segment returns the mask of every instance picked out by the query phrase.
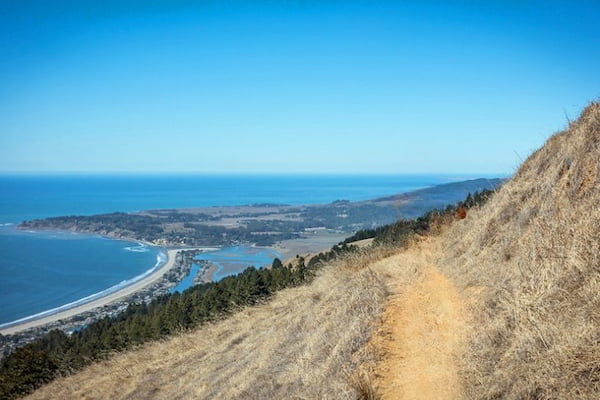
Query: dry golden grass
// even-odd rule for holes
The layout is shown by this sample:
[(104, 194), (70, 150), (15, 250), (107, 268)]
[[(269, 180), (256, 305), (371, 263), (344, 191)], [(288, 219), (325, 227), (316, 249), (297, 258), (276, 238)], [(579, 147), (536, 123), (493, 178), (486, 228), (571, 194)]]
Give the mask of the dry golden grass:
[(523, 164), (512, 180), (505, 184), (487, 205), (479, 210), (470, 212), (466, 220), (455, 223), (445, 237), (445, 250), (440, 264), (463, 290), (476, 290), (479, 294), (471, 306), (472, 319), (467, 356), (463, 361), (462, 371), (468, 398), (480, 399), (599, 399), (600, 395), (600, 199), (599, 173), (600, 153), (600, 104), (594, 103), (585, 110), (579, 120), (571, 124), (568, 130), (555, 135)]
[[(189, 399), (350, 399), (354, 398), (433, 399), (600, 399), (600, 104), (594, 102), (568, 130), (551, 137), (545, 146), (531, 156), (483, 209), (469, 211), (468, 215), (445, 231), (440, 224), (441, 236), (420, 241), (405, 251), (372, 251), (324, 268), (311, 285), (279, 292), (270, 303), (240, 311), (228, 319), (98, 363), (71, 377), (55, 381), (31, 395), (31, 399)], [(379, 327), (372, 336), (375, 321)]]
[(149, 344), (140, 349), (115, 356), (110, 360), (95, 364), (70, 377), (58, 380), (33, 393), (31, 399), (245, 399), (351, 399), (359, 396), (353, 374), (356, 366), (367, 361), (369, 355), (363, 348), (371, 333), (374, 321), (380, 313), (386, 297), (385, 284), (374, 271), (365, 267), (372, 256), (359, 256), (325, 268), (311, 285), (282, 291), (266, 304), (248, 308), (222, 321), (162, 342)]

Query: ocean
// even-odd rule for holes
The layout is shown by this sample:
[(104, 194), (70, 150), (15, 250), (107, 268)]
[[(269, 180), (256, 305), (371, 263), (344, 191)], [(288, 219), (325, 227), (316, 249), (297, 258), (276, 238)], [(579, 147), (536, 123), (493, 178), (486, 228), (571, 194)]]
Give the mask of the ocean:
[[(479, 177), (474, 175), (320, 175), (266, 175), (254, 176), (232, 175), (1, 175), (0, 180), (0, 315), (0, 324), (9, 322), (68, 304), (125, 285), (158, 265), (165, 249), (96, 236), (59, 232), (31, 232), (16, 230), (15, 225), (25, 220), (65, 215), (87, 215), (120, 211), (129, 212), (150, 209), (273, 203), (282, 204), (315, 204), (343, 200), (359, 201), (409, 191), (429, 186)], [(220, 268), (216, 276), (217, 280), (244, 268), (246, 262), (269, 264), (274, 253), (254, 252), (249, 248), (222, 249), (210, 255)]]

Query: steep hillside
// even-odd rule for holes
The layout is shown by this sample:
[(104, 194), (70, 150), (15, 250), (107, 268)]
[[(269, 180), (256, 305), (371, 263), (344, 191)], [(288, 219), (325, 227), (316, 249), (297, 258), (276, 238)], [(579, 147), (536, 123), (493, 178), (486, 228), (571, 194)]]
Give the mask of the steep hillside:
[(439, 262), (445, 272), (463, 289), (478, 294), (470, 309), (472, 317), (468, 349), (462, 366), (467, 398), (500, 399), (551, 399), (598, 399), (600, 387), (600, 103), (592, 103), (567, 130), (551, 137), (544, 146), (529, 157), (510, 181), (504, 185), (486, 206), (470, 213), (466, 219), (455, 224), (446, 235), (445, 249)]
[[(552, 136), (483, 207), (456, 214), (455, 221), (450, 213), (423, 222), (399, 223), (381, 232), (395, 247), (372, 247), (323, 267), (311, 285), (281, 291), (268, 303), (242, 310), (226, 320), (99, 362), (68, 378), (59, 379), (35, 392), (30, 398), (116, 398), (373, 399), (597, 399), (600, 388), (600, 104), (594, 103), (565, 131)], [(411, 226), (409, 240), (395, 242), (391, 236), (404, 235)]]
[(150, 343), (140, 349), (117, 355), (110, 360), (97, 363), (70, 377), (57, 380), (35, 392), (30, 399), (251, 399), (352, 399), (357, 397), (357, 384), (353, 378), (354, 371), (358, 365), (369, 361), (370, 355), (363, 348), (386, 297), (386, 288), (379, 275), (364, 266), (371, 261), (372, 253), (368, 259), (357, 256), (322, 270), (311, 285), (281, 291), (268, 303), (243, 310), (224, 320), (163, 341)]

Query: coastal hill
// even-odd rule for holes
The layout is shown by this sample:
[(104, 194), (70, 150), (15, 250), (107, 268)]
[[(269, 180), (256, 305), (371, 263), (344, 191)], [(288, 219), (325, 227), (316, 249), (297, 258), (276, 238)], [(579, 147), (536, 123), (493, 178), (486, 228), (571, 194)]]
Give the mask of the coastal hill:
[(377, 232), (372, 246), (336, 257), (317, 270), (311, 283), (278, 291), (269, 300), (236, 312), (228, 317), (109, 358), (68, 377), (57, 379), (29, 396), (34, 399), (101, 398), (137, 399), (206, 398), (250, 399), (319, 398), (354, 399), (506, 399), (597, 398), (600, 391), (600, 347), (600, 278), (599, 274), (600, 200), (600, 104), (594, 102), (564, 131), (549, 138), (489, 200), (427, 216), (410, 223), (401, 221)]
[(545, 145), (528, 158), (510, 181), (505, 184), (485, 207), (472, 213), (466, 220), (453, 226), (445, 239), (445, 249), (439, 264), (462, 293), (478, 293), (471, 297), (469, 341), (462, 361), (466, 398), (598, 399), (600, 389), (600, 222), (600, 103), (593, 103), (585, 109), (578, 120), (569, 124), (568, 130), (552, 136)]

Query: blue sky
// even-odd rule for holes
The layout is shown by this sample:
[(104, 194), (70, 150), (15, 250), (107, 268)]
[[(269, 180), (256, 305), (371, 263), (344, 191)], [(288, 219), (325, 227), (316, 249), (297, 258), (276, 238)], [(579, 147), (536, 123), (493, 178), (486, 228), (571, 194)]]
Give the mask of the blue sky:
[(599, 99), (600, 89), (600, 6), (599, 2), (467, 1), (280, 1), (215, 2), (153, 1), (3, 1), (0, 9), (0, 171), (129, 172), (425, 173), (429, 172), (509, 174), (553, 133), (561, 129), (590, 101)]

